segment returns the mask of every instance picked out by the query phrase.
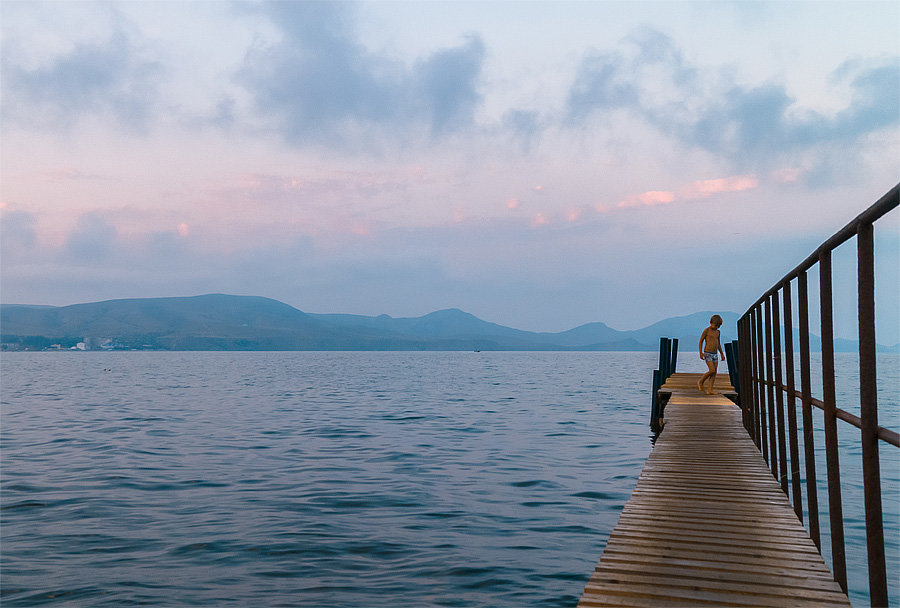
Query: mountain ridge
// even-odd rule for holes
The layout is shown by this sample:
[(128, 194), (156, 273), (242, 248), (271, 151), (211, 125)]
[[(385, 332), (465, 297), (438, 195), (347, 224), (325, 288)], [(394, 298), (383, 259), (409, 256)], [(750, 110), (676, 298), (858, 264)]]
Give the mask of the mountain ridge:
[[(80, 342), (97, 347), (178, 350), (588, 350), (656, 350), (660, 336), (675, 337), (691, 347), (713, 313), (706, 311), (665, 319), (641, 329), (621, 331), (600, 322), (587, 323), (563, 332), (530, 332), (486, 321), (457, 308), (442, 309), (419, 317), (370, 316), (334, 313), (307, 313), (280, 301), (260, 296), (239, 296), (224, 294), (206, 294), (197, 296), (119, 299), (54, 307), (16, 304), (0, 304), (0, 340), (6, 350), (37, 349), (57, 344), (66, 349)], [(725, 321), (723, 339), (732, 341), (738, 313), (719, 312)], [(856, 343), (841, 341), (844, 348)]]

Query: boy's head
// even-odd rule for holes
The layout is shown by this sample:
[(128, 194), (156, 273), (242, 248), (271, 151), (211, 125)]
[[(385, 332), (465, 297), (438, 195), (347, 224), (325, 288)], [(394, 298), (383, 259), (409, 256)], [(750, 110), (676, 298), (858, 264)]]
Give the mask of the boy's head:
[(716, 314), (711, 317), (710, 322), (711, 325), (717, 328), (721, 326), (723, 322), (722, 318), (717, 314)]

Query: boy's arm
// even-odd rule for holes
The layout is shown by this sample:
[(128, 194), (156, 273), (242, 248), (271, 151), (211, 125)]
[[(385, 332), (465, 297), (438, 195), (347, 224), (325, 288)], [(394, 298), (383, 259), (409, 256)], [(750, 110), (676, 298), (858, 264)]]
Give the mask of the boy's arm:
[(721, 336), (720, 332), (718, 343), (718, 349), (721, 355), (722, 362), (723, 361), (725, 361), (725, 354), (723, 348)]
[(703, 345), (709, 328), (705, 328), (707, 329), (704, 329), (701, 335), (700, 340), (698, 344), (698, 349), (701, 357), (702, 359), (703, 353)]

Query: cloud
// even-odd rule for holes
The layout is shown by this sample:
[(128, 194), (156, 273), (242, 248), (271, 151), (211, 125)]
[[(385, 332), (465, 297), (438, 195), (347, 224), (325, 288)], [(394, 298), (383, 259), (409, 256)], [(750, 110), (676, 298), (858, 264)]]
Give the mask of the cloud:
[(696, 181), (684, 187), (679, 192), (678, 199), (688, 199), (703, 198), (721, 193), (738, 192), (757, 188), (759, 184), (759, 180), (753, 175), (742, 175), (722, 178)]
[(425, 126), (434, 137), (469, 126), (480, 102), (479, 83), (485, 52), (484, 45), (477, 36), (468, 36), (460, 46), (439, 50), (408, 67), (399, 61), (367, 50), (355, 37), (352, 4), (326, 2), (273, 2), (264, 5), (265, 13), (280, 32), (282, 38), (277, 42), (252, 48), (237, 75), (237, 80), (251, 95), (256, 113), (284, 135), (287, 141), (297, 146), (312, 143), (360, 143), (373, 129), (395, 135), (404, 133), (415, 127)]
[(507, 133), (511, 133), (513, 138), (517, 141), (523, 152), (528, 152), (536, 139), (543, 131), (547, 125), (538, 112), (518, 109), (511, 109), (504, 114), (501, 119), (501, 126)]
[(477, 36), (469, 35), (464, 44), (456, 48), (439, 50), (426, 59), (419, 62), (413, 71), (412, 80), (416, 87), (418, 100), (423, 106), (422, 110), (430, 119), (433, 134), (465, 127), (472, 123), (474, 112), (481, 101), (481, 96), (478, 90), (480, 74), (485, 53), (484, 43)]
[(97, 212), (89, 212), (79, 216), (76, 229), (68, 236), (65, 249), (67, 254), (76, 261), (87, 262), (102, 260), (108, 256), (112, 250), (117, 236), (116, 228), (110, 224)]
[(741, 175), (705, 180), (700, 180), (684, 185), (676, 191), (649, 191), (627, 197), (619, 203), (617, 207), (647, 206), (664, 205), (679, 201), (699, 199), (723, 193), (738, 192), (746, 190), (756, 189), (759, 185), (759, 181), (755, 175)]
[(767, 159), (776, 162), (795, 153), (813, 150), (822, 146), (837, 146), (841, 148), (854, 144), (869, 134), (897, 125), (900, 120), (896, 102), (900, 96), (900, 64), (893, 58), (881, 65), (852, 68), (839, 67), (836, 72), (846, 74), (852, 93), (850, 103), (833, 117), (799, 107), (782, 84), (766, 83), (753, 87), (734, 86), (720, 97), (709, 99), (697, 120), (679, 122), (672, 116), (667, 122), (674, 125), (674, 132), (685, 141), (713, 152), (726, 154), (732, 158), (746, 157), (755, 160), (760, 166), (768, 166)]
[(641, 29), (624, 41), (621, 50), (601, 53), (594, 50), (585, 56), (571, 85), (565, 114), (570, 124), (581, 128), (596, 115), (604, 116), (615, 110), (625, 111), (681, 143), (719, 155), (739, 169), (774, 169), (789, 161), (805, 160), (813, 166), (827, 162), (830, 151), (839, 150), (849, 163), (848, 149), (866, 136), (898, 125), (897, 100), (900, 96), (900, 64), (897, 57), (845, 62), (835, 70), (831, 79), (833, 84), (848, 83), (853, 95), (844, 109), (831, 116), (800, 106), (782, 83), (771, 81), (750, 85), (736, 85), (728, 73), (705, 69), (703, 79), (699, 79), (700, 67), (689, 64), (668, 36), (650, 29)]
[(898, 99), (900, 99), (900, 59), (894, 58), (864, 62), (857, 60), (846, 62), (834, 72), (835, 81), (840, 82), (849, 78), (852, 95), (851, 105), (836, 116), (832, 127), (833, 135), (840, 138), (853, 137), (860, 133), (867, 133), (894, 126), (900, 122), (900, 112), (898, 112)]
[(631, 196), (625, 199), (618, 204), (619, 207), (639, 206), (640, 205), (650, 206), (670, 203), (676, 200), (675, 193), (670, 191), (650, 191)]
[(26, 259), (36, 244), (37, 236), (35, 228), (36, 216), (32, 213), (20, 210), (4, 210), (0, 222), (0, 257), (4, 263), (14, 259)]
[(639, 99), (639, 89), (636, 83), (632, 81), (628, 72), (626, 59), (620, 53), (607, 53), (591, 52), (583, 59), (569, 93), (566, 114), (569, 120), (574, 123), (583, 123), (594, 111), (615, 109), (637, 105)]
[[(158, 63), (143, 59), (137, 44), (120, 27), (106, 41), (92, 44), (83, 43), (37, 67), (29, 68), (13, 63), (11, 59), (4, 59), (1, 66), (4, 91), (3, 98), (3, 119), (43, 128), (68, 128), (84, 117), (94, 115), (110, 115), (121, 125), (139, 132), (147, 127), (153, 113), (161, 67)], [(8, 49), (4, 49), (4, 56), (9, 56)]]

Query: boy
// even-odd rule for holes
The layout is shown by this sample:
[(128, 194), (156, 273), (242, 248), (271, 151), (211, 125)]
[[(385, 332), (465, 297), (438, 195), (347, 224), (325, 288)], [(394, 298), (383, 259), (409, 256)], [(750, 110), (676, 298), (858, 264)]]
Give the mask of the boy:
[(722, 350), (719, 328), (723, 322), (720, 316), (717, 314), (711, 317), (710, 322), (710, 326), (702, 332), (699, 343), (700, 357), (707, 365), (709, 371), (702, 376), (698, 383), (698, 390), (704, 391), (703, 386), (704, 382), (709, 378), (709, 389), (705, 391), (708, 394), (713, 394), (714, 385), (717, 373), (717, 367), (719, 358), (717, 352), (721, 354), (723, 362), (726, 356)]

